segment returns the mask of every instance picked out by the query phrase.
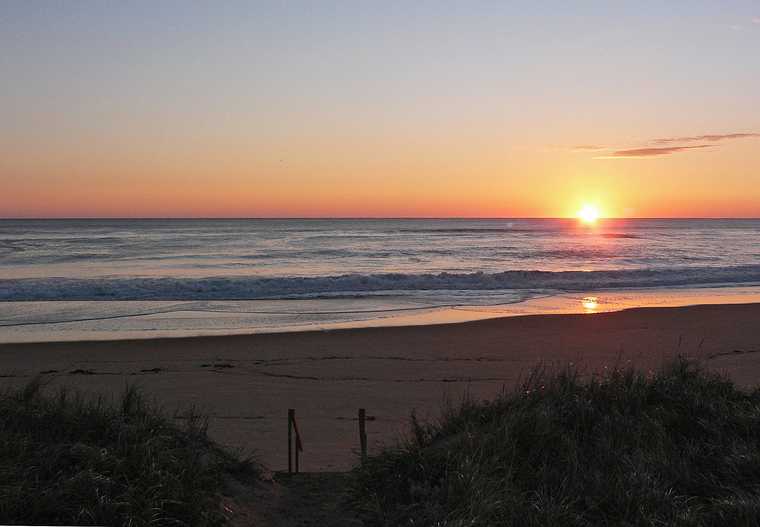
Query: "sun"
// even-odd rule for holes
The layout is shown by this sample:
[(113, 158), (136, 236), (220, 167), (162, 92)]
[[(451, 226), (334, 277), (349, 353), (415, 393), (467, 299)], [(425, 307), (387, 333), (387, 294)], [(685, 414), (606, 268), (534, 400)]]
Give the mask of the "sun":
[(596, 206), (592, 205), (584, 205), (581, 209), (577, 214), (580, 221), (586, 224), (594, 224), (598, 220), (600, 215), (599, 210)]

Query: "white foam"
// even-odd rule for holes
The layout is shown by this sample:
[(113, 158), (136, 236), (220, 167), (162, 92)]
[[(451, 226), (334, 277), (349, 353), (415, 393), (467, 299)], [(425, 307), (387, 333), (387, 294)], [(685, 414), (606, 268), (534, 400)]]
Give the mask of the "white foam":
[(396, 294), (425, 291), (489, 291), (500, 290), (517, 292), (533, 290), (574, 291), (592, 289), (690, 286), (713, 284), (739, 285), (760, 282), (760, 265), (744, 265), (729, 267), (701, 267), (592, 271), (554, 271), (518, 270), (493, 273), (438, 273), (416, 274), (396, 273), (374, 274), (351, 274), (315, 277), (253, 277), (249, 276), (196, 278), (192, 277), (112, 278), (40, 278), (0, 280), (0, 301), (63, 300), (242, 300), (376, 295), (380, 293)]

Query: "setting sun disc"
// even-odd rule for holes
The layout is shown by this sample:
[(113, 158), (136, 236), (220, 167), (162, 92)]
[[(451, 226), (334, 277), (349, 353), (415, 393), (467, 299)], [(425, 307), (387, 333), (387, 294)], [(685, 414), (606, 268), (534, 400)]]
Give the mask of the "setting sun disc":
[(596, 222), (600, 216), (598, 208), (594, 206), (590, 205), (585, 205), (577, 214), (578, 218), (584, 223), (588, 224), (592, 224)]

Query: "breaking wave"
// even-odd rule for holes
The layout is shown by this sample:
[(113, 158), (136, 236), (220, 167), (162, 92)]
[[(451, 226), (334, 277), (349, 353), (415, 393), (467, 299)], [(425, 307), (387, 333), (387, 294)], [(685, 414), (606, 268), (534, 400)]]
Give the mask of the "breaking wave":
[(0, 280), (0, 301), (85, 300), (242, 300), (321, 297), (345, 295), (358, 296), (390, 292), (438, 291), (533, 290), (573, 291), (591, 289), (657, 287), (717, 284), (745, 284), (760, 281), (760, 265), (744, 265), (731, 267), (701, 267), (592, 271), (567, 271), (557, 272), (526, 270), (517, 270), (493, 273), (446, 273), (410, 274), (396, 273), (374, 274), (351, 274), (317, 277), (231, 277), (179, 278), (166, 277), (146, 278), (52, 278), (6, 279)]

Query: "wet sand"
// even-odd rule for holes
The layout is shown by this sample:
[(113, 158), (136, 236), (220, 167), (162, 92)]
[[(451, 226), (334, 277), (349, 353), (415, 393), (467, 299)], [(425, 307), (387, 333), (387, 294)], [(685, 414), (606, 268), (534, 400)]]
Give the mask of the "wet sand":
[(455, 324), (229, 336), (85, 342), (58, 342), (0, 345), (0, 385), (20, 384), (41, 373), (53, 385), (64, 384), (107, 394), (119, 393), (126, 383), (136, 383), (169, 410), (194, 406), (209, 415), (211, 436), (224, 444), (255, 451), (264, 463), (275, 471), (286, 467), (287, 408), (295, 408), (304, 443), (303, 470), (341, 470), (352, 466), (358, 444), (357, 408), (366, 408), (371, 420), (367, 424), (370, 448), (394, 442), (405, 427), (412, 409), (421, 417), (435, 417), (446, 399), (457, 401), (466, 393), (475, 398), (490, 397), (515, 384), (539, 363), (560, 368), (572, 363), (588, 373), (624, 363), (648, 370), (679, 354), (700, 359), (710, 368), (726, 373), (743, 388), (760, 384), (760, 303), (669, 308), (648, 308), (596, 314), (519, 316)]

